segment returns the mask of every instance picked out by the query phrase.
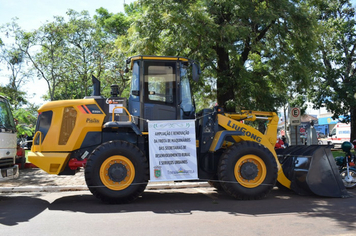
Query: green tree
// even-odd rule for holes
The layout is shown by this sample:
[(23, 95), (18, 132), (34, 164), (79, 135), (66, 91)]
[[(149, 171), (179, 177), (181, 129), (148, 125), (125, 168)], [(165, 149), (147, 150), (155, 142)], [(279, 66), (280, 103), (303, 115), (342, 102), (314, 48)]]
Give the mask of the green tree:
[(123, 76), (123, 68), (125, 57), (124, 53), (117, 49), (115, 45), (115, 39), (121, 35), (125, 35), (128, 28), (130, 24), (128, 17), (123, 13), (109, 13), (105, 8), (100, 8), (96, 10), (96, 15), (94, 17), (98, 31), (100, 31), (101, 42), (102, 48), (101, 46), (100, 52), (102, 56), (102, 60), (104, 69), (101, 75), (102, 78), (106, 78), (101, 82), (104, 82), (102, 87), (103, 93), (106, 97), (110, 96), (110, 85), (114, 84), (118, 84), (119, 88), (119, 96), (124, 96), (128, 97), (129, 80), (125, 79)]
[(37, 118), (35, 110), (37, 110), (37, 107), (31, 107), (29, 108), (20, 108), (12, 111), (14, 117), (18, 122), (18, 124), (16, 125), (18, 137), (33, 136), (35, 129), (36, 120)]
[(24, 92), (21, 92), (21, 87), (27, 82), (32, 75), (28, 68), (26, 64), (26, 58), (24, 54), (17, 46), (18, 39), (16, 36), (16, 32), (20, 32), (22, 31), (15, 19), (11, 22), (1, 27), (1, 32), (5, 34), (9, 38), (13, 39), (16, 43), (7, 43), (1, 42), (0, 47), (0, 62), (7, 68), (8, 74), (6, 74), (9, 80), (8, 84), (1, 88), (2, 92), (8, 96), (15, 109), (19, 107), (28, 103)]
[(322, 66), (317, 75), (314, 86), (312, 87), (311, 96), (316, 108), (325, 107), (332, 112), (334, 120), (344, 115), (345, 118), (339, 121), (351, 122), (351, 140), (356, 139), (356, 132), (352, 132), (356, 126), (356, 98), (355, 94), (356, 80), (356, 53), (355, 55), (356, 45), (355, 10), (351, 5), (350, 0), (332, 0), (327, 2), (321, 2), (316, 10), (321, 25), (320, 32), (320, 39), (318, 60)]
[(22, 52), (26, 54), (26, 55), (32, 63), (33, 68), (37, 75), (37, 79), (43, 79), (46, 81), (48, 89), (48, 97), (50, 100), (54, 100), (57, 87), (63, 81), (67, 81), (68, 73), (64, 68), (63, 63), (63, 58), (65, 45), (64, 36), (65, 38), (64, 25), (64, 21), (63, 17), (54, 17), (55, 21), (53, 22), (46, 23), (38, 29), (32, 32), (18, 32), (18, 38), (21, 39), (18, 45)]
[(71, 98), (82, 98), (90, 93), (88, 90), (91, 85), (91, 75), (94, 74), (99, 78), (103, 69), (102, 56), (100, 52), (101, 46), (101, 39), (97, 32), (96, 26), (86, 10), (80, 13), (70, 9), (67, 13), (69, 20), (65, 23), (66, 46), (62, 63), (64, 63), (66, 68), (70, 73), (72, 83), (68, 83), (62, 84), (62, 88), (68, 91), (72, 91)]
[(27, 107), (26, 108), (18, 106), (20, 100), (21, 101), (26, 101), (25, 96), (25, 92), (18, 91), (14, 91), (14, 90), (8, 87), (4, 87), (0, 86), (0, 94), (8, 98), (10, 103), (13, 116), (17, 121), (16, 130), (17, 128), (17, 135), (18, 137), (22, 137), (26, 135), (31, 136), (32, 136), (35, 130), (35, 127), (37, 116), (36, 117), (38, 107), (33, 105), (26, 102)]
[[(94, 75), (99, 79), (101, 79), (102, 85), (106, 93), (110, 94), (110, 87), (111, 83), (120, 83), (122, 79), (119, 68), (118, 63), (124, 60), (117, 60), (118, 56), (114, 49), (114, 41), (109, 33), (105, 31), (109, 26), (102, 25), (104, 16), (96, 21), (91, 18), (87, 11), (79, 13), (73, 10), (67, 10), (68, 21), (63, 18), (65, 17), (55, 16), (53, 22), (47, 22), (38, 29), (32, 32), (27, 32), (17, 31), (17, 37), (19, 40), (18, 47), (31, 61), (39, 79), (44, 79), (47, 83), (49, 92), (47, 99), (53, 100), (74, 99), (81, 98), (90, 94), (91, 80), (91, 76)], [(124, 85), (126, 86), (127, 80)]]
[[(145, 0), (138, 3), (137, 8), (142, 7), (142, 14), (133, 14), (134, 22), (128, 31), (128, 36), (118, 37), (117, 44), (120, 49), (130, 54), (149, 54), (183, 56), (199, 60), (204, 70), (204, 77), (209, 78), (210, 82), (202, 81), (200, 95), (212, 94), (216, 93), (217, 102), (233, 109), (238, 108), (272, 110), (284, 104), (288, 97), (287, 88), (292, 87), (295, 92), (304, 92), (309, 85), (314, 65), (312, 53), (316, 47), (314, 29), (316, 21), (311, 13), (310, 8), (304, 1), (292, 2), (287, 0), (267, 1), (233, 0), (220, 1), (216, 0), (183, 1), (169, 0)], [(215, 82), (210, 80), (216, 78)]]
[(111, 36), (110, 38), (115, 40), (119, 35), (125, 35), (130, 25), (130, 23), (127, 17), (124, 13), (109, 13), (107, 9), (103, 8), (100, 8), (96, 10), (97, 15), (94, 15), (94, 19), (99, 26), (101, 26), (104, 32)]
[(22, 91), (13, 89), (9, 84), (8, 85), (2, 86), (0, 86), (0, 94), (1, 94), (7, 97), (11, 105), (12, 104), (14, 108), (14, 109), (26, 105), (28, 105), (28, 102), (26, 98), (26, 93)]

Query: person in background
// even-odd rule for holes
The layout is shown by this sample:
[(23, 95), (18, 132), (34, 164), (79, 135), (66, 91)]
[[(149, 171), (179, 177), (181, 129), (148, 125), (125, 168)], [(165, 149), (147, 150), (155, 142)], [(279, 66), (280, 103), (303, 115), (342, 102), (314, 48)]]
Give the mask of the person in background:
[(18, 142), (17, 147), (16, 160), (16, 164), (20, 164), (20, 169), (24, 169), (26, 161), (25, 152), (25, 150), (21, 147), (19, 143)]
[(277, 137), (277, 140), (275, 145), (275, 149), (285, 148), (284, 143), (280, 137)]
[(284, 144), (285, 147), (288, 147), (289, 145), (287, 142), (287, 140), (285, 136), (283, 134), (282, 136), (282, 140)]
[(30, 150), (31, 150), (32, 144), (33, 135), (29, 136), (26, 137), (27, 143), (26, 141), (27, 149)]

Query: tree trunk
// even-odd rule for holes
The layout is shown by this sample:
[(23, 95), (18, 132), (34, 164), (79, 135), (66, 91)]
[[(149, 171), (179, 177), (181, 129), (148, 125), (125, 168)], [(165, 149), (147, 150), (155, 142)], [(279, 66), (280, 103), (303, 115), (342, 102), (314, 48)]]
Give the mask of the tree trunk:
[(351, 115), (350, 120), (351, 118), (350, 127), (351, 133), (350, 137), (350, 141), (356, 140), (356, 130), (355, 132), (356, 126), (356, 107), (352, 107), (350, 110), (350, 117)]
[(219, 105), (225, 107), (226, 110), (226, 102), (234, 99), (234, 92), (233, 79), (231, 75), (229, 61), (229, 57), (228, 53), (225, 48), (218, 46), (216, 46), (215, 51), (216, 49), (217, 57), (217, 101)]

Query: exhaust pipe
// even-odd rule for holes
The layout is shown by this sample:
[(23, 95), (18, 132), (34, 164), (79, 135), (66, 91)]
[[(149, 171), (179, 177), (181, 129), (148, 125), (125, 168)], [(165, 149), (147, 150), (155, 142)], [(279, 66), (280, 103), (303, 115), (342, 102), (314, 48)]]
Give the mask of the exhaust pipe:
[(91, 96), (101, 96), (100, 89), (100, 81), (93, 75), (92, 75), (93, 91)]

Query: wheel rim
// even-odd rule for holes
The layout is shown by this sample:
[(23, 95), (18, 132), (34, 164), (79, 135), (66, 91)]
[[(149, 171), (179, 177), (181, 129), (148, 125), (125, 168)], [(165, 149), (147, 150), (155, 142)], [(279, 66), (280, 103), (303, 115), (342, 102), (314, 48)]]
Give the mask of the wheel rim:
[(246, 155), (242, 157), (236, 162), (234, 169), (234, 174), (236, 179), (238, 183), (247, 188), (254, 188), (260, 185), (265, 179), (267, 173), (267, 169), (263, 160), (259, 157), (255, 155)]
[(121, 190), (125, 189), (130, 186), (134, 179), (135, 175), (135, 169), (133, 163), (127, 158), (123, 156), (119, 155), (115, 155), (110, 157), (103, 162), (100, 168), (100, 178), (103, 184), (108, 188), (112, 190)]

